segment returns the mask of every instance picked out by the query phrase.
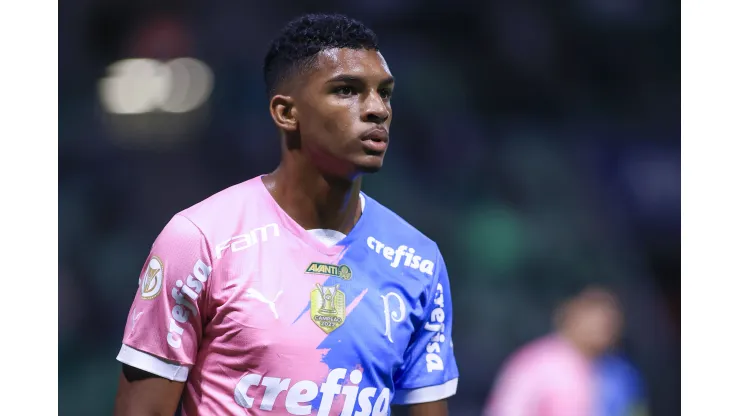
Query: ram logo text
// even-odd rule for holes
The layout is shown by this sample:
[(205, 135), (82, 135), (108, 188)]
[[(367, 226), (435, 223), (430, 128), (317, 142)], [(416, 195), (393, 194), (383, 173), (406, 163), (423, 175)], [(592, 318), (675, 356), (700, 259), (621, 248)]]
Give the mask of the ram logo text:
[(264, 226), (253, 229), (249, 232), (232, 237), (216, 246), (216, 258), (221, 259), (225, 251), (229, 249), (233, 252), (236, 252), (244, 250), (260, 242), (266, 242), (271, 237), (277, 237), (280, 235), (278, 226), (275, 222)]

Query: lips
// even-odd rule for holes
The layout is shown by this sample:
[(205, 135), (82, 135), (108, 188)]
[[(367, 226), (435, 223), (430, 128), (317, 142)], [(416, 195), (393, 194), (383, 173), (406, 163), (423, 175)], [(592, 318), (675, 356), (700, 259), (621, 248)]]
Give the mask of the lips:
[(374, 128), (367, 132), (362, 135), (361, 138), (364, 147), (371, 152), (376, 153), (382, 153), (387, 149), (389, 136), (387, 130), (380, 128)]
[(361, 136), (361, 139), (364, 141), (371, 140), (375, 142), (388, 142), (388, 131), (382, 128), (375, 128), (368, 131)]

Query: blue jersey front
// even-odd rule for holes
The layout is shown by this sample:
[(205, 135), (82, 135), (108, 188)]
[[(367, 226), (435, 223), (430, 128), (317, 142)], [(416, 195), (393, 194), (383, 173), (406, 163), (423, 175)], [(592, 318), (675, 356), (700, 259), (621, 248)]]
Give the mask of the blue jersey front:
[[(452, 345), (452, 306), (448, 276), (445, 264), (436, 244), (391, 211), (365, 195), (366, 204), (361, 219), (349, 235), (338, 244), (345, 247), (338, 264), (347, 266), (352, 272), (352, 279), (346, 280), (339, 276), (329, 276), (322, 287), (337, 287), (345, 297), (344, 303), (350, 305), (358, 296), (362, 299), (341, 325), (329, 333), (317, 349), (328, 350), (322, 361), (331, 369), (362, 368), (364, 374), (357, 390), (368, 393), (374, 389), (388, 388), (389, 399), (394, 404), (410, 404), (445, 399), (456, 392), (458, 373)], [(362, 398), (359, 396), (355, 410), (360, 414)], [(321, 398), (317, 396), (314, 406), (319, 406)], [(308, 303), (305, 313), (312, 307)]]

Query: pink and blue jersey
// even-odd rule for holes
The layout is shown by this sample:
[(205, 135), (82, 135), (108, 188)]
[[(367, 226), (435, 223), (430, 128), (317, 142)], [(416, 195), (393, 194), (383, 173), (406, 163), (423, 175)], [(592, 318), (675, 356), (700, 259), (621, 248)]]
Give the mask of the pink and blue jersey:
[(389, 415), (390, 404), (411, 404), (445, 399), (456, 392), (458, 375), (452, 344), (452, 308), (447, 270), (436, 244), (372, 198), (362, 194), (363, 214), (348, 236), (330, 230), (304, 230), (279, 207), (258, 177), (227, 189), (175, 215), (156, 239), (139, 279), (139, 287), (127, 321), (119, 361), (172, 380), (186, 382), (182, 402), (183, 415)]

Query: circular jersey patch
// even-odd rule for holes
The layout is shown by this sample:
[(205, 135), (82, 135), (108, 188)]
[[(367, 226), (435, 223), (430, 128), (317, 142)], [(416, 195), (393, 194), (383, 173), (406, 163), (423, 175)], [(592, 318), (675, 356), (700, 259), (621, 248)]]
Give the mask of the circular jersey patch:
[(152, 256), (148, 264), (147, 269), (142, 277), (141, 290), (141, 296), (145, 299), (153, 299), (160, 293), (163, 283), (164, 267), (162, 262), (157, 256)]

